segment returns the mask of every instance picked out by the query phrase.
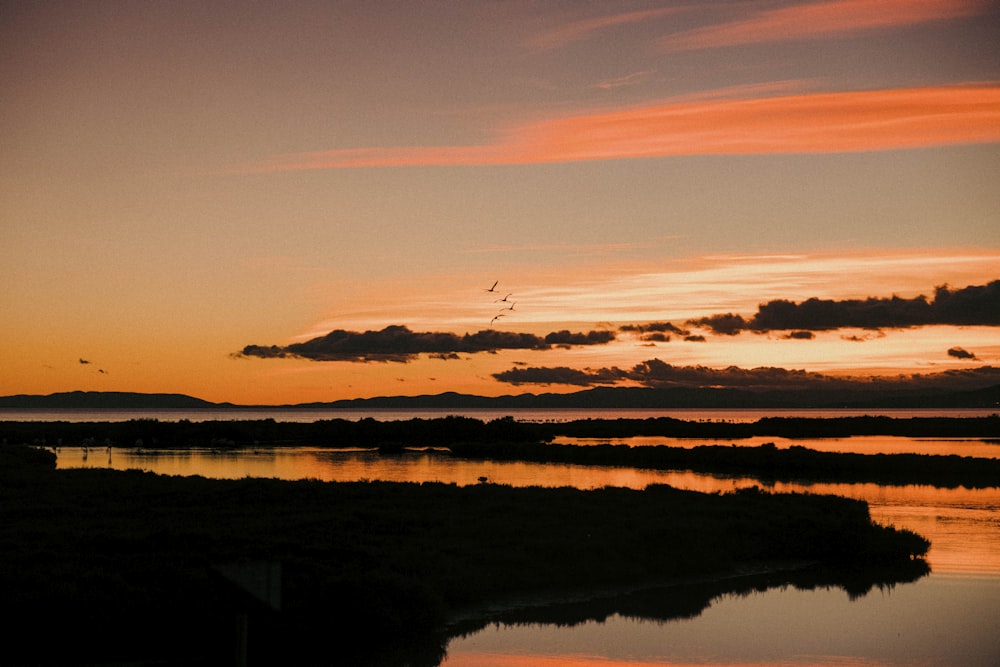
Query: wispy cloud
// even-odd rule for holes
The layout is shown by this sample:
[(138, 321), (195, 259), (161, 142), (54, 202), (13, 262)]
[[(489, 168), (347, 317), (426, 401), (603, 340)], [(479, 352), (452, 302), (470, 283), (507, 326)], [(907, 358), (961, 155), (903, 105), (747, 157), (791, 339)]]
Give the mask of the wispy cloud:
[(457, 146), (372, 147), (292, 154), (247, 167), (243, 171), (261, 173), (299, 170), (373, 167), (493, 165), (532, 164), (689, 155), (775, 154), (865, 152), (1000, 141), (1000, 85), (994, 83), (947, 86), (683, 101), (669, 100), (660, 103), (549, 119), (505, 130), (497, 142), (480, 145)]
[(830, 0), (825, 2), (799, 3), (790, 6), (762, 11), (750, 17), (673, 34), (662, 40), (662, 47), (668, 51), (677, 51), (724, 47), (756, 43), (815, 39), (851, 34), (861, 31), (896, 27), (977, 15), (987, 10), (990, 4), (987, 0)]
[(646, 80), (652, 73), (651, 71), (635, 72), (612, 79), (601, 81), (592, 85), (592, 88), (604, 90), (612, 90), (628, 86), (636, 85)]
[(644, 21), (656, 19), (682, 11), (684, 7), (669, 7), (635, 11), (574, 21), (536, 34), (527, 42), (530, 48), (541, 50), (549, 50), (563, 47), (571, 43), (586, 40), (607, 29)]
[(595, 253), (611, 253), (631, 250), (636, 248), (639, 244), (631, 243), (572, 244), (533, 244), (529, 245), (523, 244), (518, 245), (510, 244), (494, 244), (486, 246), (473, 248), (465, 251), (471, 253), (495, 253), (518, 252), (548, 252), (557, 251), (588, 254)]
[[(495, 311), (491, 298), (482, 303), (483, 290), (499, 277), (503, 291), (515, 293), (516, 316), (503, 321), (508, 327), (541, 333), (564, 327), (585, 328), (602, 321), (620, 324), (671, 321), (681, 327), (686, 320), (728, 312), (752, 316), (761, 303), (781, 299), (801, 302), (810, 299), (864, 299), (871, 295), (932, 296), (933, 286), (946, 283), (956, 286), (981, 285), (997, 278), (1000, 253), (996, 248), (848, 251), (791, 255), (745, 255), (731, 254), (641, 261), (628, 258), (627, 247), (617, 252), (600, 244), (582, 247), (542, 244), (514, 248), (512, 244), (470, 252), (470, 257), (481, 257), (506, 267), (497, 275), (483, 275), (473, 281), (462, 275), (424, 276), (415, 281), (388, 281), (352, 296), (339, 295), (330, 312), (294, 337), (295, 343), (318, 337), (336, 329), (361, 331), (400, 321), (423, 331), (474, 331), (487, 326)], [(507, 265), (506, 249), (513, 259), (534, 249), (546, 253), (546, 261)]]

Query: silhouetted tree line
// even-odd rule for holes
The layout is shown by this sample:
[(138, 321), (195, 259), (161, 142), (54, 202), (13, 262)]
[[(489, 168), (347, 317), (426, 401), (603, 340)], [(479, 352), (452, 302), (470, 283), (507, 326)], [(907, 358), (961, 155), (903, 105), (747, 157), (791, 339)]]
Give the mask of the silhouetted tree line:
[(600, 438), (605, 437), (659, 436), (677, 438), (707, 438), (736, 439), (763, 436), (795, 439), (861, 436), (944, 437), (1000, 438), (1000, 414), (991, 416), (961, 418), (933, 417), (896, 418), (885, 416), (864, 416), (823, 418), (767, 417), (751, 422), (692, 421), (664, 417), (640, 419), (587, 419), (558, 424), (539, 424), (540, 440), (550, 440), (556, 436)]
[(529, 441), (540, 437), (534, 425), (516, 421), (509, 417), (487, 421), (457, 416), (449, 416), (441, 418), (383, 421), (367, 418), (356, 421), (342, 419), (322, 420), (311, 422), (277, 422), (273, 419), (209, 421), (195, 422), (184, 419), (175, 422), (144, 419), (115, 422), (0, 422), (0, 438), (11, 443), (25, 443), (50, 447), (87, 445), (94, 446), (176, 448), (193, 447), (310, 446), (346, 447), (447, 446), (455, 442), (500, 441)]
[(437, 418), (381, 421), (370, 418), (358, 420), (332, 419), (305, 423), (265, 420), (188, 421), (131, 420), (122, 422), (0, 422), (0, 439), (13, 443), (26, 443), (52, 447), (81, 445), (127, 447), (231, 447), (308, 445), (312, 446), (385, 448), (431, 446), (447, 447), (455, 443), (498, 442), (548, 442), (558, 436), (601, 438), (640, 436), (735, 439), (763, 436), (791, 438), (818, 438), (874, 435), (920, 437), (1000, 438), (1000, 415), (971, 418), (895, 418), (880, 416), (825, 418), (765, 418), (752, 422), (688, 421), (665, 417), (642, 419), (586, 419), (560, 423), (529, 423), (506, 417), (487, 421), (459, 416)]

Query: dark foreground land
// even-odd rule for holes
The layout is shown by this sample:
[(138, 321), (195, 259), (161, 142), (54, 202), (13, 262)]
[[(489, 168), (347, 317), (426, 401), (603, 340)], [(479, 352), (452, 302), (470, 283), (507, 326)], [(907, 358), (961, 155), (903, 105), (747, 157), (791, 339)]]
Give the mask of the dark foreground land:
[[(831, 496), (773, 495), (755, 491), (709, 496), (670, 488), (579, 490), (428, 484), (288, 482), (256, 479), (226, 481), (101, 470), (54, 470), (54, 456), (36, 448), (8, 444), (0, 448), (0, 591), (5, 620), (4, 664), (234, 664), (238, 619), (247, 616), (249, 664), (437, 664), (449, 632), (467, 630), (483, 622), (487, 605), (522, 596), (534, 597), (682, 579), (691, 582), (667, 594), (627, 595), (607, 604), (660, 617), (694, 614), (718, 593), (770, 585), (774, 580), (718, 579), (765, 563), (815, 563), (803, 585), (841, 585), (855, 595), (881, 584), (910, 580), (926, 574), (927, 541), (919, 535), (872, 524), (865, 503)], [(244, 591), (266, 573), (270, 604)], [(582, 619), (609, 612), (584, 605), (571, 612)], [(232, 583), (233, 570), (255, 573), (243, 587)], [(508, 618), (525, 617), (511, 607)]]

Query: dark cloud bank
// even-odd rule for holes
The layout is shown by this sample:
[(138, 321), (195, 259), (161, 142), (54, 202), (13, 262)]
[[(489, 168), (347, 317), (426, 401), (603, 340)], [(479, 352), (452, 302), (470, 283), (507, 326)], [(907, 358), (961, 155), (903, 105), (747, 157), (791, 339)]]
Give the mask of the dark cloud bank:
[[(691, 325), (706, 327), (719, 334), (734, 335), (745, 330), (761, 332), (775, 330), (819, 331), (846, 328), (879, 329), (884, 328), (904, 328), (932, 325), (967, 325), (1000, 326), (1000, 279), (981, 286), (974, 286), (953, 290), (946, 285), (937, 287), (932, 300), (923, 295), (910, 299), (897, 297), (857, 299), (837, 301), (812, 298), (800, 303), (784, 300), (774, 300), (760, 305), (756, 314), (749, 319), (730, 313), (714, 315), (689, 321)], [(792, 337), (807, 337), (804, 333)]]
[(609, 331), (573, 332), (566, 330), (550, 333), (543, 337), (532, 334), (492, 330), (484, 330), (471, 334), (458, 335), (445, 332), (415, 332), (404, 326), (392, 325), (378, 331), (355, 332), (343, 330), (334, 330), (324, 336), (286, 346), (270, 346), (248, 345), (237, 355), (246, 357), (279, 358), (295, 357), (321, 361), (388, 362), (409, 362), (423, 353), (443, 359), (458, 358), (460, 354), (492, 353), (502, 350), (544, 350), (577, 346), (605, 344), (614, 340), (615, 334)]
[[(757, 313), (748, 319), (739, 314), (725, 313), (688, 321), (688, 325), (706, 328), (717, 334), (735, 335), (743, 331), (763, 332), (775, 330), (786, 331), (785, 339), (804, 340), (814, 339), (814, 332), (844, 328), (880, 329), (940, 325), (973, 325), (1000, 326), (1000, 279), (984, 285), (953, 290), (945, 285), (936, 288), (932, 300), (923, 295), (910, 299), (897, 297), (857, 299), (836, 301), (814, 298), (798, 303), (787, 300), (773, 300), (759, 305)], [(558, 331), (542, 336), (491, 329), (462, 335), (446, 332), (415, 332), (399, 324), (376, 331), (353, 332), (339, 329), (308, 341), (282, 346), (248, 345), (234, 356), (268, 358), (300, 358), (321, 361), (382, 362), (410, 362), (422, 354), (441, 359), (457, 359), (461, 354), (494, 353), (503, 350), (544, 350), (606, 344), (616, 340), (615, 332), (607, 330), (585, 332)], [(630, 369), (517, 368), (494, 376), (500, 381), (516, 384), (561, 384), (583, 386), (629, 382), (650, 386), (679, 381), (678, 374), (694, 374), (710, 385), (709, 370), (694, 366), (684, 370), (654, 360)], [(618, 331), (636, 335), (646, 343), (668, 342), (674, 334), (688, 341), (704, 342), (704, 337), (668, 322), (622, 325)], [(715, 379), (731, 385), (739, 374), (742, 380), (734, 386), (756, 383), (777, 372), (792, 374), (799, 372), (780, 369), (723, 369)], [(962, 359), (976, 359), (971, 353), (957, 347), (947, 351), (950, 356)], [(777, 379), (786, 387), (800, 376), (790, 375)]]
[(840, 377), (811, 372), (772, 367), (747, 369), (733, 366), (720, 369), (698, 366), (675, 366), (653, 358), (625, 370), (617, 367), (580, 370), (566, 367), (531, 367), (515, 368), (492, 375), (499, 381), (516, 385), (532, 384), (539, 385), (557, 384), (583, 387), (622, 385), (659, 389), (737, 389), (755, 392), (768, 391), (792, 391), (813, 392), (818, 390), (844, 392), (849, 391), (898, 391), (902, 390), (925, 391), (976, 389), (1000, 383), (1000, 368), (989, 366), (944, 371), (939, 373), (867, 377)]

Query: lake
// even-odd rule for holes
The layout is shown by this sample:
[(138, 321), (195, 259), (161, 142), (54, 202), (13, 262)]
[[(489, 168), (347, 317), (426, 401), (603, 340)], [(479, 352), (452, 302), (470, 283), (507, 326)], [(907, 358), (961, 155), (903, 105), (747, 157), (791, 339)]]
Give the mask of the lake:
[[(1000, 489), (949, 489), (910, 485), (777, 483), (765, 486), (773, 491), (829, 493), (867, 500), (875, 521), (917, 531), (933, 542), (928, 558), (933, 573), (915, 582), (876, 590), (852, 599), (843, 589), (775, 587), (745, 595), (721, 595), (696, 617), (656, 621), (618, 615), (564, 625), (540, 624), (496, 624), (451, 640), (442, 667), (636, 667), (640, 665), (1000, 665)], [(57, 467), (136, 468), (164, 474), (223, 478), (262, 477), (340, 481), (375, 480), (477, 484), (484, 477), (489, 483), (594, 488), (610, 485), (637, 488), (663, 483), (706, 493), (764, 484), (752, 478), (604, 467), (456, 460), (428, 448), (384, 457), (373, 451), (301, 448), (224, 451), (216, 450), (81, 449), (64, 447), (58, 452)], [(973, 440), (868, 437), (787, 441), (770, 437), (779, 447), (795, 444), (832, 451), (950, 453), (998, 458), (1000, 444)], [(679, 444), (667, 438), (649, 438), (631, 444)]]

